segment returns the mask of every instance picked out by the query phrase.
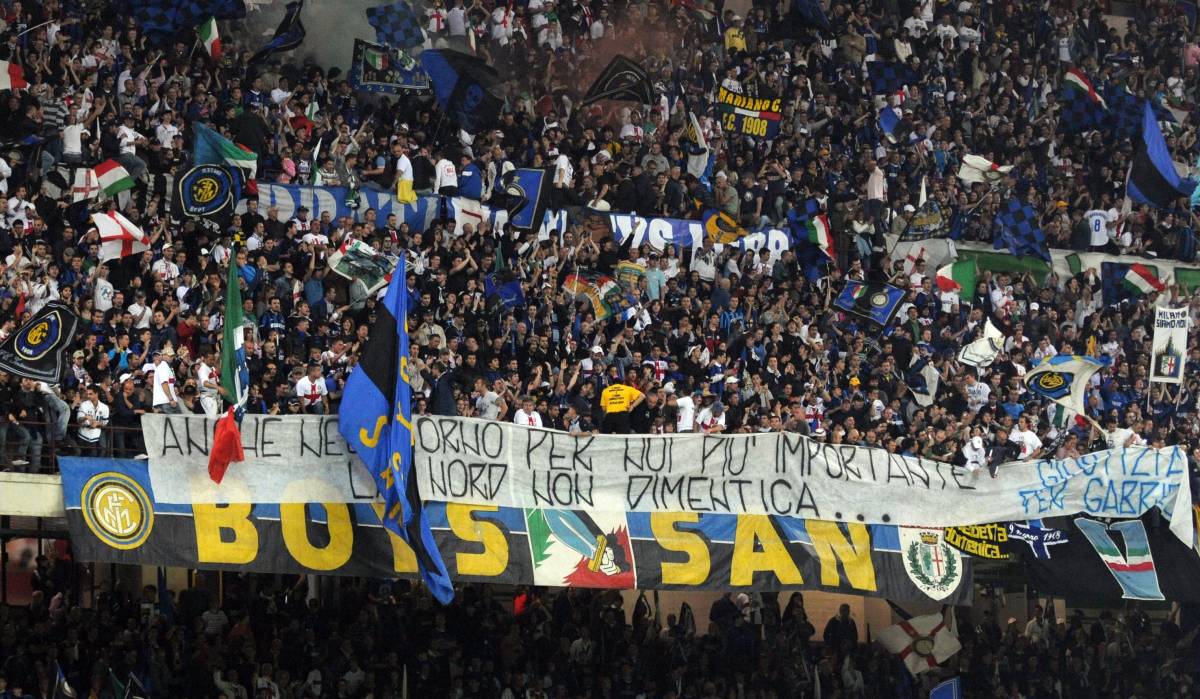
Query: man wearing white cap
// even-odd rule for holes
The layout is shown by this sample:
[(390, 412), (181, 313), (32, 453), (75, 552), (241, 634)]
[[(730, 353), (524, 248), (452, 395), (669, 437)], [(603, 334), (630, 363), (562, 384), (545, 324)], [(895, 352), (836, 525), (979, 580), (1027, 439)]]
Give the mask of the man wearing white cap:
[(155, 363), (153, 378), (153, 407), (156, 412), (168, 414), (181, 414), (181, 410), (176, 389), (176, 375), (170, 363), (176, 352), (168, 345), (154, 352)]

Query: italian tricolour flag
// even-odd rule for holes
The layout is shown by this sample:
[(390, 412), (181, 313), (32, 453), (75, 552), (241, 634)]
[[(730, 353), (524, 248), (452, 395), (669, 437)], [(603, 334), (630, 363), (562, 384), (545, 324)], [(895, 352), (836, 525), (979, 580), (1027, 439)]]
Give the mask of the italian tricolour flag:
[(1077, 91), (1085, 95), (1088, 99), (1102, 108), (1107, 109), (1107, 106), (1104, 100), (1095, 89), (1093, 85), (1083, 72), (1076, 68), (1069, 68), (1064, 75), (1064, 84), (1069, 88)]
[(834, 254), (832, 235), (828, 219), (826, 215), (822, 214), (813, 217), (806, 224), (809, 242), (819, 247), (824, 254), (833, 260)]
[(106, 195), (112, 196), (120, 192), (131, 189), (135, 186), (135, 182), (126, 169), (116, 160), (111, 159), (98, 164), (94, 170), (99, 185)]
[(957, 261), (939, 268), (936, 272), (936, 284), (942, 292), (965, 291), (969, 294), (973, 294), (976, 284), (976, 263), (974, 259)]
[(1154, 292), (1162, 292), (1166, 287), (1153, 270), (1139, 263), (1135, 263), (1129, 266), (1123, 279), (1124, 286), (1133, 293), (1139, 296)]
[(207, 21), (200, 25), (198, 29), (199, 39), (203, 45), (206, 52), (214, 59), (220, 59), (222, 52), (222, 46), (216, 22), (215, 17), (210, 17)]

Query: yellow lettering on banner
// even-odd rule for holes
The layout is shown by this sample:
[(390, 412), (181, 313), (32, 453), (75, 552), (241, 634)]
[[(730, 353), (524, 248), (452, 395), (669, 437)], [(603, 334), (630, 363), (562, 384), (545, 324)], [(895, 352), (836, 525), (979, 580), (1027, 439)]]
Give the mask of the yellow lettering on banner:
[(373, 434), (368, 435), (365, 429), (360, 428), (359, 433), (359, 438), (365, 446), (372, 448), (376, 447), (379, 441), (382, 429), (387, 422), (386, 416), (380, 416), (377, 420)]
[[(393, 556), (394, 568), (395, 573), (416, 573), (418, 569), (415, 553), (411, 547), (399, 536), (384, 528), (390, 542)], [(384, 518), (384, 507), (382, 502), (374, 501), (371, 506), (382, 522)]]
[(693, 523), (698, 522), (700, 514), (692, 512), (655, 512), (650, 514), (650, 523), (652, 532), (657, 542), (663, 549), (688, 554), (688, 560), (683, 562), (674, 562), (662, 561), (661, 566), (661, 580), (663, 584), (678, 585), (701, 585), (707, 580), (711, 569), (711, 559), (708, 546), (700, 535), (693, 532), (678, 530), (675, 525), (682, 522)]
[(353, 550), (353, 530), (346, 505), (342, 503), (321, 503), (325, 510), (330, 543), (322, 547), (314, 546), (308, 537), (308, 526), (307, 505), (303, 503), (280, 503), (280, 520), (285, 546), (289, 553), (300, 565), (314, 570), (329, 571), (342, 567), (348, 562)]
[(748, 586), (752, 584), (754, 573), (760, 571), (772, 571), (781, 584), (803, 584), (803, 577), (771, 521), (768, 515), (739, 514), (737, 518), (734, 546), (731, 564), (731, 585)]
[[(250, 519), (252, 505), (248, 503), (221, 505), (194, 503), (192, 509), (196, 538), (198, 563), (248, 564), (256, 559), (259, 547), (259, 537), (257, 529)], [(224, 541), (221, 532), (232, 532), (232, 540)]]
[(846, 579), (852, 587), (859, 590), (876, 591), (877, 587), (875, 572), (871, 556), (872, 549), (869, 531), (866, 525), (858, 523), (847, 524), (850, 540), (845, 537), (837, 523), (829, 521), (807, 520), (805, 525), (819, 559), (822, 585), (833, 587), (841, 585), (838, 569), (839, 560), (844, 568)]
[(504, 533), (495, 523), (474, 519), (473, 512), (497, 512), (499, 508), (495, 506), (469, 505), (449, 502), (446, 506), (446, 514), (452, 532), (463, 541), (481, 543), (484, 549), (478, 553), (456, 552), (457, 574), (462, 576), (469, 575), (492, 577), (502, 574), (509, 565), (509, 545)]

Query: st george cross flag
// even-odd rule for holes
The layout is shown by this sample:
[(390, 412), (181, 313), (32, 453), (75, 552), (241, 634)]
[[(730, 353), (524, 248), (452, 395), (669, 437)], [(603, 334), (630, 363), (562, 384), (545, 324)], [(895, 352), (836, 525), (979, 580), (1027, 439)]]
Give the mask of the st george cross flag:
[(128, 171), (117, 160), (109, 159), (95, 166), (95, 173), (98, 184), (107, 196), (114, 196), (120, 192), (131, 189), (135, 186), (135, 182)]
[(911, 673), (915, 675), (936, 667), (961, 649), (961, 643), (946, 623), (942, 614), (932, 614), (912, 618), (880, 631), (876, 639), (885, 649), (899, 657)]
[(72, 203), (76, 203), (98, 197), (101, 191), (95, 172), (92, 168), (81, 168), (74, 170), (74, 180), (72, 186)]
[(6, 61), (0, 61), (0, 90), (15, 90), (28, 87), (28, 83), (23, 76), (23, 69), (20, 65)]
[(100, 262), (127, 257), (150, 249), (150, 239), (138, 227), (117, 211), (104, 213), (96, 213), (91, 217), (100, 235)]
[(969, 154), (964, 156), (957, 176), (965, 182), (993, 184), (1000, 181), (1013, 169), (1012, 165), (999, 165), (977, 155)]
[(220, 58), (222, 54), (222, 45), (217, 26), (215, 17), (210, 17), (198, 29), (199, 39), (208, 55), (215, 60)]

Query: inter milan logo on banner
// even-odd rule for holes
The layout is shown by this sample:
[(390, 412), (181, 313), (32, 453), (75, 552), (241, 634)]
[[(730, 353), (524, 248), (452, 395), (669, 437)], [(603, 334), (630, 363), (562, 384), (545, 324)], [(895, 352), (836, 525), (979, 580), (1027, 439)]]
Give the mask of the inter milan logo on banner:
[(177, 185), (182, 214), (191, 217), (203, 217), (217, 215), (232, 203), (233, 181), (229, 171), (220, 166), (208, 164), (196, 166), (183, 175), (179, 180)]
[(1047, 371), (1039, 375), (1035, 380), (1037, 389), (1040, 394), (1050, 398), (1060, 398), (1069, 394), (1073, 380), (1073, 376), (1069, 373), (1054, 371)]
[(33, 318), (9, 337), (0, 347), (0, 369), (24, 377), (53, 384), (58, 382), (62, 372), (63, 351), (72, 342), (79, 319), (67, 305), (59, 301), (51, 301)]

